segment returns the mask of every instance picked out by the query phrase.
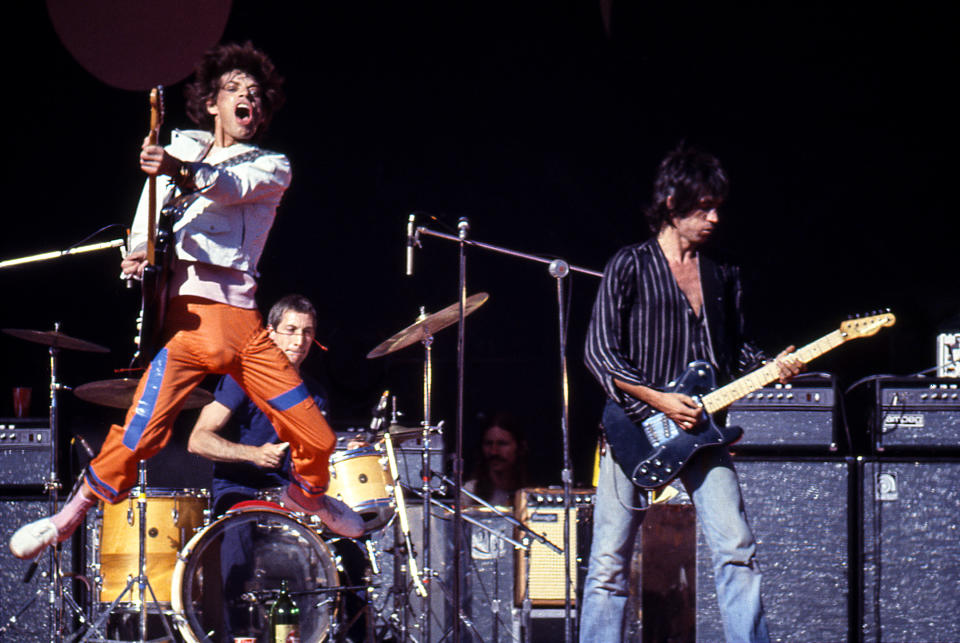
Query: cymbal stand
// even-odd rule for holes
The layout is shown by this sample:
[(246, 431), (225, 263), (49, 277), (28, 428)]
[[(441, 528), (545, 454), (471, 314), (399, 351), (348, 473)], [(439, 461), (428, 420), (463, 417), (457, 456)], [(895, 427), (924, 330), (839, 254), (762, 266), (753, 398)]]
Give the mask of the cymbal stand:
[[(428, 509), (432, 491), (429, 457), (429, 443), (432, 418), (432, 346), (434, 338), (429, 328), (425, 328), (422, 342), (424, 349), (423, 401), (424, 419), (422, 424), (421, 475), (421, 488), (424, 500), (424, 509), (422, 513), (422, 557), (423, 563), (422, 576), (426, 584), (430, 586), (433, 579), (433, 570), (431, 564), (431, 513)], [(425, 643), (430, 643), (431, 620), (430, 615), (430, 591), (425, 591), (421, 598), (422, 608), (419, 616), (421, 632)], [(424, 308), (421, 308), (420, 318), (425, 320), (426, 314)], [(395, 478), (397, 482), (399, 487), (399, 478)]]
[[(96, 619), (87, 635), (80, 640), (87, 641), (90, 635), (98, 632), (99, 628), (106, 625), (107, 620), (127, 593), (133, 594), (133, 586), (137, 585), (140, 604), (139, 609), (139, 625), (140, 643), (147, 643), (148, 607), (147, 590), (153, 603), (158, 604), (157, 598), (146, 574), (147, 491), (146, 478), (146, 460), (140, 460), (138, 467), (138, 495), (137, 500), (139, 524), (138, 576), (129, 579), (125, 588), (117, 597)], [(160, 608), (158, 612), (166, 633), (170, 640), (175, 640), (173, 632), (166, 615)]]
[[(562, 475), (564, 503), (564, 564), (566, 569), (570, 569), (571, 557), (569, 532), (572, 506), (572, 472), (569, 449), (569, 386), (566, 353), (566, 335), (567, 323), (563, 281), (571, 271), (602, 278), (602, 273), (572, 265), (563, 260), (547, 258), (520, 252), (491, 244), (466, 239), (469, 224), (466, 219), (461, 219), (458, 228), (459, 232), (457, 236), (432, 230), (422, 226), (417, 227), (414, 236), (418, 240), (425, 235), (459, 243), (461, 317), (458, 332), (458, 400), (457, 451), (454, 465), (456, 484), (455, 547), (458, 552), (462, 543), (462, 535), (460, 531), (462, 474), (463, 352), (464, 321), (462, 315), (466, 290), (465, 281), (465, 250), (467, 246), (486, 250), (548, 265), (549, 274), (556, 280), (558, 303), (558, 322), (560, 331), (559, 352), (561, 371), (561, 424), (563, 459)], [(566, 643), (572, 643), (571, 581), (566, 573), (564, 631)], [(454, 593), (458, 606), (460, 574), (458, 559), (454, 560), (454, 572), (456, 583)], [(454, 641), (459, 643), (459, 631), (455, 628)]]
[[(48, 496), (48, 515), (52, 517), (58, 510), (58, 494), (60, 483), (58, 478), (59, 462), (59, 413), (58, 394), (61, 388), (58, 378), (58, 364), (59, 348), (51, 345), (48, 350), (50, 358), (50, 396), (49, 421), (51, 433), (50, 468), (48, 479), (44, 482), (44, 488)], [(60, 602), (63, 589), (63, 581), (58, 564), (62, 547), (58, 542), (50, 556), (49, 578), (52, 585), (50, 611), (51, 641), (61, 641), (61, 624), (62, 606)], [(59, 333), (60, 327), (59, 322), (54, 322), (54, 330)]]

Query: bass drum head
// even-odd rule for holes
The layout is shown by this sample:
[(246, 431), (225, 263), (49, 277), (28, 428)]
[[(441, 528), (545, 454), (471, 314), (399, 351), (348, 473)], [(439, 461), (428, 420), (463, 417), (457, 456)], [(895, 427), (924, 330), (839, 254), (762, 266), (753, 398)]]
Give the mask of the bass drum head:
[(173, 574), (171, 600), (178, 627), (186, 641), (220, 643), (244, 635), (265, 641), (269, 612), (284, 578), (300, 612), (300, 640), (304, 643), (319, 643), (327, 636), (335, 619), (338, 600), (339, 577), (335, 558), (314, 529), (280, 508), (261, 505), (232, 510), (197, 534), (183, 549)]

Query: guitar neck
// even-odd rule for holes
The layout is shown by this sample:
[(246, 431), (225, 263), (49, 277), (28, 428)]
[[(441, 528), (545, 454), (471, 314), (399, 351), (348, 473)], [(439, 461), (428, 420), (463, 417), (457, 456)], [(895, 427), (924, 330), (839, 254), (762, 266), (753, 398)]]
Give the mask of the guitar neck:
[[(762, 367), (702, 397), (701, 401), (705, 410), (711, 414), (728, 406), (736, 401), (776, 380), (781, 376), (776, 363), (772, 361)], [(834, 331), (797, 350), (793, 355), (805, 364), (846, 342), (846, 336), (840, 329)]]
[[(156, 238), (157, 206), (157, 198), (156, 177), (151, 175), (147, 180), (148, 200), (146, 259), (148, 264), (155, 265), (156, 254), (155, 250)], [(148, 141), (150, 145), (157, 145), (159, 140), (159, 131), (163, 120), (162, 87), (159, 86), (150, 91), (150, 129), (148, 135)]]

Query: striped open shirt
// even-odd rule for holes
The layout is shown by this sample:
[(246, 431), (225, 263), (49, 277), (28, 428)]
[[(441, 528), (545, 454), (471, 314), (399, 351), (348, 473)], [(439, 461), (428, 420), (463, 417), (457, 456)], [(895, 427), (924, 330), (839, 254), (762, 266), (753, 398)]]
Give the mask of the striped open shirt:
[[(742, 291), (738, 268), (725, 264), (718, 264), (700, 254), (700, 271), (704, 305), (698, 318), (675, 279), (659, 244), (655, 238), (642, 243), (627, 246), (618, 251), (607, 264), (594, 307), (587, 335), (585, 361), (588, 368), (603, 386), (608, 396), (618, 402), (635, 423), (655, 413), (651, 407), (617, 388), (613, 379), (661, 390), (680, 375), (691, 360), (703, 360), (713, 364), (721, 378), (728, 379), (735, 373), (751, 370), (764, 355), (744, 339), (744, 326), (741, 306)], [(718, 284), (717, 292), (708, 292), (708, 283)]]

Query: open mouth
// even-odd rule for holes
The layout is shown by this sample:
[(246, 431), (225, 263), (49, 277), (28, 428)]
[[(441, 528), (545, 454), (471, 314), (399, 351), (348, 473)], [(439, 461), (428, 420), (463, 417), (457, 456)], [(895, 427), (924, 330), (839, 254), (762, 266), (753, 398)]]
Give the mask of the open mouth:
[(250, 125), (253, 117), (252, 109), (248, 105), (240, 104), (235, 108), (235, 115), (239, 123), (243, 125)]

